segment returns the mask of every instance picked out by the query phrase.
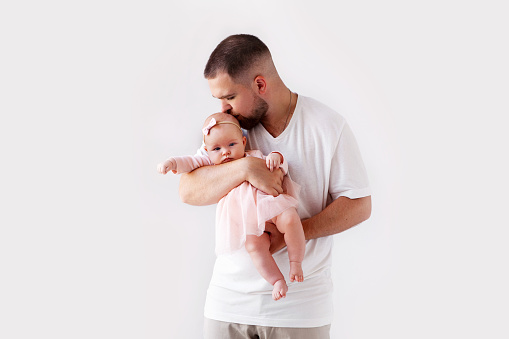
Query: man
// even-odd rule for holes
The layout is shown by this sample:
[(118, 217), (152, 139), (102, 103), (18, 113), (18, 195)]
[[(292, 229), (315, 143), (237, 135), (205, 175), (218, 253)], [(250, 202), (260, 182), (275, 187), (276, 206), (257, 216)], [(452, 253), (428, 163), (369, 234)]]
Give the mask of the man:
[[(245, 250), (228, 256), (218, 256), (208, 291), (205, 308), (205, 338), (329, 338), (332, 315), (332, 284), (330, 276), (332, 235), (348, 229), (369, 218), (371, 211), (370, 191), (366, 173), (354, 136), (343, 117), (319, 102), (290, 91), (279, 77), (267, 46), (256, 37), (249, 35), (232, 35), (221, 42), (211, 54), (204, 72), (213, 96), (221, 101), (222, 111), (236, 116), (247, 133), (249, 149), (260, 149), (265, 154), (275, 151), (282, 153), (290, 168), (289, 174), (301, 187), (299, 211), (307, 241), (303, 268), (305, 276), (304, 282), (290, 284), (286, 299), (274, 301), (271, 295), (272, 287), (259, 275)], [(250, 156), (227, 164), (203, 167), (181, 177), (180, 196), (184, 202), (195, 205), (204, 205), (216, 203), (233, 188), (246, 181), (264, 192), (275, 196), (281, 193), (283, 174), (279, 171), (270, 172), (262, 160)], [(289, 271), (288, 257), (283, 238), (271, 224), (267, 224), (266, 230), (270, 235), (270, 250), (284, 275)]]

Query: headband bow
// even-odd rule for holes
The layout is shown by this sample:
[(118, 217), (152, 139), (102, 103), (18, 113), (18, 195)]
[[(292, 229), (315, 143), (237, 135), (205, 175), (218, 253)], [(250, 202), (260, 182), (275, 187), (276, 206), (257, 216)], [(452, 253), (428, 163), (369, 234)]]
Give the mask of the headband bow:
[(216, 125), (217, 123), (215, 119), (216, 118), (212, 118), (207, 126), (202, 129), (204, 136), (209, 134), (210, 133), (210, 129)]
[(222, 121), (218, 122), (214, 119), (216, 118), (212, 118), (207, 126), (202, 129), (203, 135), (205, 136), (209, 134), (211, 129), (215, 126), (221, 124), (231, 124), (235, 126), (240, 130), (242, 131), (241, 127), (237, 124), (233, 122), (227, 121)]

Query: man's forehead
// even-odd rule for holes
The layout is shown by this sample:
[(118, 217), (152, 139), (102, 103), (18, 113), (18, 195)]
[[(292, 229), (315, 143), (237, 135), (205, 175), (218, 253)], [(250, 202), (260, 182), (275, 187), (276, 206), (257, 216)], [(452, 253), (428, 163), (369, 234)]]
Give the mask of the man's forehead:
[(231, 95), (237, 92), (239, 84), (235, 83), (228, 74), (224, 73), (219, 73), (216, 77), (208, 80), (209, 85), (212, 95), (216, 98), (221, 99)]

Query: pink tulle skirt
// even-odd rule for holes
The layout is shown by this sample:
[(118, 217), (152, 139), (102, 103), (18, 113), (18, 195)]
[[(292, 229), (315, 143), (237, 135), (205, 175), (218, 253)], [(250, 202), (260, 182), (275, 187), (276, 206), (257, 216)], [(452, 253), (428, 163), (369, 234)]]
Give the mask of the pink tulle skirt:
[(258, 236), (262, 235), (265, 229), (265, 222), (270, 220), (290, 208), (297, 208), (298, 204), (298, 195), (300, 190), (300, 186), (294, 182), (287, 176), (285, 176), (283, 182), (284, 193), (276, 197), (267, 194), (257, 189), (247, 182), (245, 182), (233, 189), (224, 197), (220, 201), (217, 206), (216, 215), (216, 254), (218, 255), (231, 253), (242, 248), (245, 243), (247, 235), (254, 235)]

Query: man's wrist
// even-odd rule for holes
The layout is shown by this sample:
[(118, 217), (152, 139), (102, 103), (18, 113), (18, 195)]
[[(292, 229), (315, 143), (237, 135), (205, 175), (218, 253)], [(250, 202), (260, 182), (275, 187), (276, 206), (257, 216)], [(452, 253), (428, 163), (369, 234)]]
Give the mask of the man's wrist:
[(235, 170), (242, 172), (241, 178), (242, 176), (243, 180), (249, 182), (250, 180), (250, 173), (251, 175), (252, 171), (250, 171), (250, 157), (245, 156), (247, 157), (238, 160), (237, 165), (240, 167)]

